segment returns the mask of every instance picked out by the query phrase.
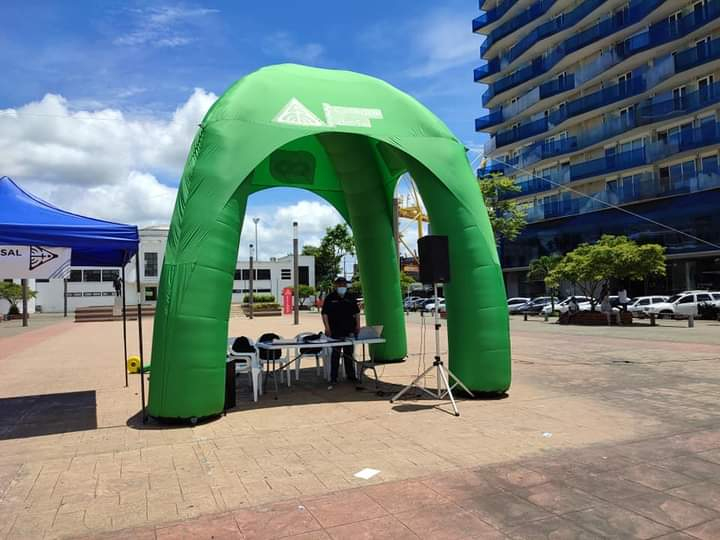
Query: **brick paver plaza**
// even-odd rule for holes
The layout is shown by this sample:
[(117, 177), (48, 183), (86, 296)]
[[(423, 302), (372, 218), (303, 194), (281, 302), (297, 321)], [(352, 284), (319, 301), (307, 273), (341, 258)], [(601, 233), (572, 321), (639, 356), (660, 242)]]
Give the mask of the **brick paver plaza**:
[[(223, 417), (195, 427), (140, 424), (138, 377), (132, 374), (129, 389), (123, 386), (121, 324), (56, 322), (20, 332), (0, 322), (0, 538), (116, 537), (121, 538), (288, 538), (305, 539), (607, 538), (720, 539), (720, 324), (700, 323), (691, 330), (681, 323), (664, 322), (656, 328), (570, 328), (537, 321), (512, 321), (514, 383), (506, 400), (460, 401), (461, 418), (448, 415), (448, 405), (424, 399), (390, 404), (385, 396), (342, 385), (330, 392), (315, 376), (314, 361), (308, 360), (299, 384), (251, 403), (245, 376), (237, 408)], [(390, 392), (419, 372), (421, 325), (415, 315), (407, 322), (411, 355), (407, 363), (379, 368), (383, 391)], [(303, 314), (301, 327), (292, 327), (291, 318), (231, 319), (231, 333), (257, 335), (269, 329), (286, 336), (320, 327), (317, 314)], [(365, 467), (381, 471), (368, 481), (353, 476)], [(135, 323), (130, 324), (131, 353), (136, 352)], [(150, 351), (152, 324), (146, 321), (146, 351)], [(428, 326), (427, 348), (433, 346)]]

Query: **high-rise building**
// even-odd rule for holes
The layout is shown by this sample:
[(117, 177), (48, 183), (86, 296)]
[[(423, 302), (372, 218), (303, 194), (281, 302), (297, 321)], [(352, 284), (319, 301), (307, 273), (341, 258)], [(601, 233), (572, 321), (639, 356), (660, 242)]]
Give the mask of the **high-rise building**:
[(526, 282), (526, 269), (531, 260), (545, 254), (565, 253), (582, 242), (593, 242), (603, 234), (623, 234), (639, 242), (655, 242), (666, 246), (668, 277), (638, 287), (636, 294), (652, 289), (667, 292), (699, 288), (720, 289), (720, 169), (718, 163), (720, 144), (720, 0), (630, 0), (480, 0), (481, 15), (473, 21), (473, 31), (486, 36), (480, 50), (485, 63), (474, 71), (474, 81), (488, 85), (481, 99), (488, 112), (475, 120), (476, 130), (490, 135), (484, 151), (488, 159), (477, 174), (481, 177), (496, 171), (514, 179), (520, 191), (513, 195), (527, 214), (528, 226), (515, 242), (504, 242), (500, 250), (509, 295), (533, 294), (540, 285)]

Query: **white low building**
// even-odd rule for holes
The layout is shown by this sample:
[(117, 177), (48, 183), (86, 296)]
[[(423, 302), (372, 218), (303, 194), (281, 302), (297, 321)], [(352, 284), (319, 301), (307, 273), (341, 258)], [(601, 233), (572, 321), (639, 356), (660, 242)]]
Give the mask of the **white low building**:
[[(120, 268), (99, 268), (73, 267), (67, 283), (67, 304), (69, 313), (78, 307), (111, 305), (115, 294), (113, 281), (120, 273)], [(165, 226), (154, 226), (140, 229), (140, 277), (141, 293), (144, 304), (154, 304), (158, 296), (158, 288), (169, 228)], [(256, 294), (272, 294), (280, 304), (283, 289), (293, 285), (293, 267), (292, 254), (288, 256), (253, 262), (254, 278), (253, 289)], [(34, 303), (38, 311), (47, 312), (62, 312), (64, 308), (63, 294), (64, 288), (63, 280), (36, 280), (29, 286), (38, 292)], [(232, 303), (240, 303), (249, 290), (249, 261), (237, 261), (232, 299)], [(300, 255), (298, 265), (298, 284), (315, 286), (314, 256)], [(136, 304), (135, 260), (126, 267), (127, 304)]]

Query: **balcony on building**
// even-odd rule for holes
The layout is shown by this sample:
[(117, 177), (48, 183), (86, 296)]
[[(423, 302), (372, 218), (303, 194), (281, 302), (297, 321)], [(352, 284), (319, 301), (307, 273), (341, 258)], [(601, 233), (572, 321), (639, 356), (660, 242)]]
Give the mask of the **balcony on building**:
[[(538, 56), (527, 64), (515, 70), (512, 74), (489, 85), (483, 96), (483, 105), (487, 105), (492, 98), (512, 88), (550, 71), (555, 65), (568, 55), (585, 47), (599, 40), (639, 23), (662, 4), (662, 0), (635, 0), (627, 9), (609, 16), (595, 25), (570, 37), (542, 56)], [(509, 59), (501, 58), (500, 63), (501, 67), (509, 63)]]
[(506, 0), (497, 7), (487, 11), (474, 19), (472, 23), (473, 32), (477, 32), (482, 28), (498, 21), (516, 4), (518, 0)]

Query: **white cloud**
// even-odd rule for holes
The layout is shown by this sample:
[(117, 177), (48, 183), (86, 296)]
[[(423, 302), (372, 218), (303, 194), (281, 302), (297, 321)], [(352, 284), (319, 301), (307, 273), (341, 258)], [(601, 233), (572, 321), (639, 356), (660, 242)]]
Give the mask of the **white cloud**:
[(169, 223), (177, 192), (176, 188), (161, 183), (151, 174), (131, 170), (125, 182), (117, 184), (104, 184), (92, 186), (73, 184), (58, 184), (30, 181), (21, 183), (24, 189), (61, 208), (77, 213), (101, 219), (139, 225), (165, 224)]
[(198, 124), (211, 104), (216, 100), (216, 95), (197, 88), (186, 102), (175, 111), (170, 119), (130, 119), (116, 109), (86, 110), (71, 110), (66, 99), (59, 95), (48, 94), (40, 101), (30, 103), (16, 109), (0, 109), (0, 164), (5, 175), (55, 183), (92, 184), (113, 184), (124, 182), (132, 170), (147, 170), (174, 176), (179, 176)]
[(286, 206), (254, 205), (252, 197), (249, 202), (242, 231), (241, 248), (240, 257), (244, 259), (248, 257), (248, 245), (255, 242), (255, 225), (251, 219), (260, 218), (258, 225), (258, 233), (259, 255), (263, 258), (283, 256), (292, 253), (292, 223), (297, 220), (298, 226), (299, 243), (301, 247), (306, 244), (319, 245), (327, 227), (331, 227), (344, 221), (338, 212), (329, 204), (320, 200), (301, 200)]
[(169, 220), (176, 189), (161, 184), (156, 176), (179, 179), (191, 143), (199, 123), (217, 96), (197, 88), (190, 97), (168, 118), (130, 119), (117, 109), (74, 110), (61, 95), (48, 94), (41, 100), (13, 109), (0, 110), (0, 174), (10, 176), (42, 197), (71, 210), (103, 218), (142, 224), (164, 222)]
[(279, 31), (269, 35), (263, 40), (262, 49), (266, 54), (288, 60), (309, 64), (317, 62), (321, 57), (324, 52), (324, 47), (318, 43), (300, 43), (288, 33), (283, 31)]
[(217, 13), (217, 10), (201, 8), (187, 8), (176, 6), (162, 6), (128, 11), (134, 24), (132, 30), (115, 38), (113, 44), (119, 46), (135, 46), (150, 45), (156, 47), (172, 48), (182, 46), (196, 41), (188, 27), (196, 24), (204, 17), (211, 14)]
[(463, 13), (447, 12), (436, 12), (429, 15), (425, 23), (416, 25), (423, 31), (414, 32), (415, 48), (421, 60), (407, 70), (407, 74), (414, 77), (430, 77), (450, 69), (464, 65), (471, 65), (479, 61), (479, 49), (481, 42), (470, 30), (467, 16)]

